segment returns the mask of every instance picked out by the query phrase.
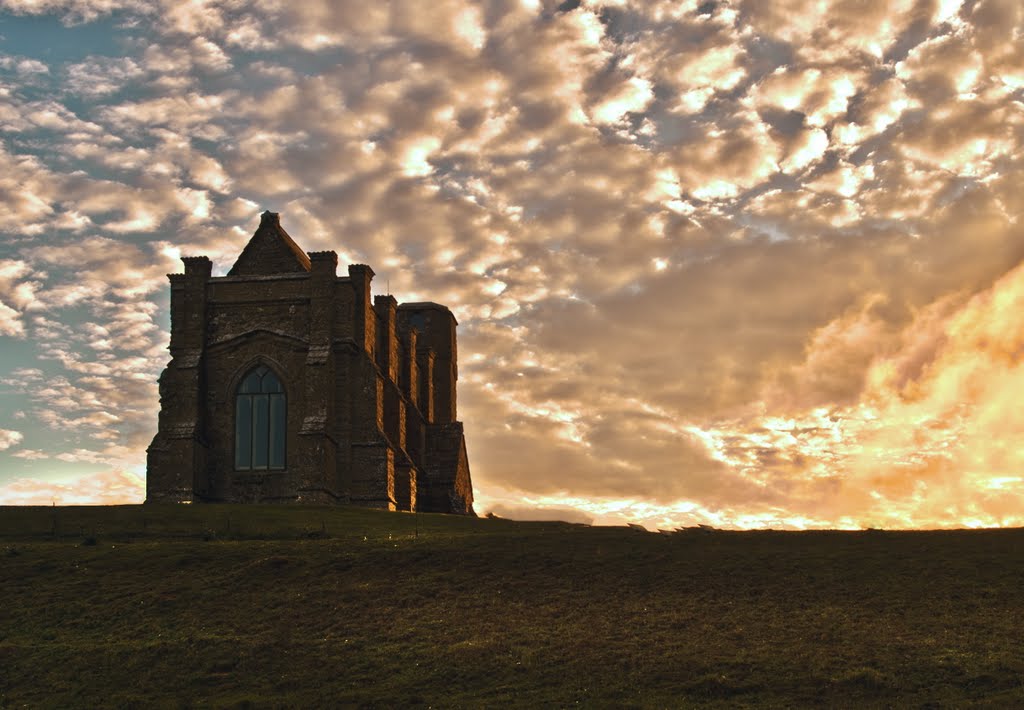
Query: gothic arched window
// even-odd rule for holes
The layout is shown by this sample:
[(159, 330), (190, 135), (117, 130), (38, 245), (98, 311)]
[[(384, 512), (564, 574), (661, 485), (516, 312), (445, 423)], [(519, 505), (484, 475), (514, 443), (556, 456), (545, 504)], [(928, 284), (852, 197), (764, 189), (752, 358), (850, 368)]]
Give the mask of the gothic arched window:
[(248, 373), (238, 387), (235, 404), (235, 470), (285, 469), (286, 417), (286, 398), (283, 386), (277, 376), (268, 367), (260, 365)]

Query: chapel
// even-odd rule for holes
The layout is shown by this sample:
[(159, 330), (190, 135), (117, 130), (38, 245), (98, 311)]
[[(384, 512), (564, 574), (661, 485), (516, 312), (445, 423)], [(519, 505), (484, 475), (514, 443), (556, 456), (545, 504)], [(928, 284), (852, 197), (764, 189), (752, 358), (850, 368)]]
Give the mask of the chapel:
[(147, 502), (286, 502), (324, 504), (343, 503), (395, 510), (473, 514), (473, 492), (463, 427), (456, 410), (457, 351), (456, 320), (448, 307), (432, 302), (399, 303), (390, 295), (371, 296), (372, 268), (349, 264), (347, 276), (337, 275), (338, 257), (334, 251), (304, 253), (282, 228), (278, 213), (264, 212), (258, 228), (226, 276), (212, 276), (212, 262), (205, 256), (184, 257), (184, 274), (170, 274), (171, 359), (159, 380), (160, 404), (158, 430), (147, 452)]

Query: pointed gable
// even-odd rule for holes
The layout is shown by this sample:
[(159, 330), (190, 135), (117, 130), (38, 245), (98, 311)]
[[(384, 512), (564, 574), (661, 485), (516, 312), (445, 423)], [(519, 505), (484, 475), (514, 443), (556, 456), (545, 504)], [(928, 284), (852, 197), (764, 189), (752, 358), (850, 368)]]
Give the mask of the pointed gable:
[(281, 226), (278, 213), (266, 211), (261, 216), (260, 225), (228, 273), (228, 276), (255, 275), (268, 275), (284, 273), (295, 273), (308, 272), (312, 269), (309, 257), (300, 249)]

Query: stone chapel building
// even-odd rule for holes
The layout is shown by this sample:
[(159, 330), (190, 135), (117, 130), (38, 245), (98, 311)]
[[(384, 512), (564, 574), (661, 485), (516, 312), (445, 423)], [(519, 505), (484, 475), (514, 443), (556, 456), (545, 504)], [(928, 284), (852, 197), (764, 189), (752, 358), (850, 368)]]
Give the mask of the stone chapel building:
[(277, 213), (264, 212), (259, 227), (226, 276), (214, 278), (208, 257), (184, 257), (184, 274), (171, 274), (171, 359), (159, 380), (160, 404), (158, 431), (148, 450), (147, 502), (260, 502), (347, 503), (388, 509), (473, 514), (473, 493), (463, 428), (456, 415), (457, 322), (447, 307), (431, 302), (399, 304), (391, 295), (371, 297), (372, 270), (366, 265), (348, 265), (348, 276), (338, 277), (335, 251), (304, 253), (281, 227)]

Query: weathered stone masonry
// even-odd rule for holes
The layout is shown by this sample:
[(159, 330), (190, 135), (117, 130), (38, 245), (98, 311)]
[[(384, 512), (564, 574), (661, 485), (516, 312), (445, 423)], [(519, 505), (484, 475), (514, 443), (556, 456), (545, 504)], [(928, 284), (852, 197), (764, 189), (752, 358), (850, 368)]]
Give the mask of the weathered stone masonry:
[(160, 378), (159, 429), (148, 451), (147, 502), (278, 502), (349, 503), (380, 508), (472, 514), (473, 493), (462, 423), (457, 420), (456, 397), (457, 364), (456, 319), (446, 307), (433, 303), (398, 304), (392, 296), (371, 296), (372, 269), (364, 265), (349, 265), (347, 277), (338, 277), (335, 252), (304, 253), (281, 227), (277, 213), (268, 213), (226, 277), (212, 277), (212, 264), (207, 257), (184, 257), (184, 274), (171, 274), (171, 359)]

